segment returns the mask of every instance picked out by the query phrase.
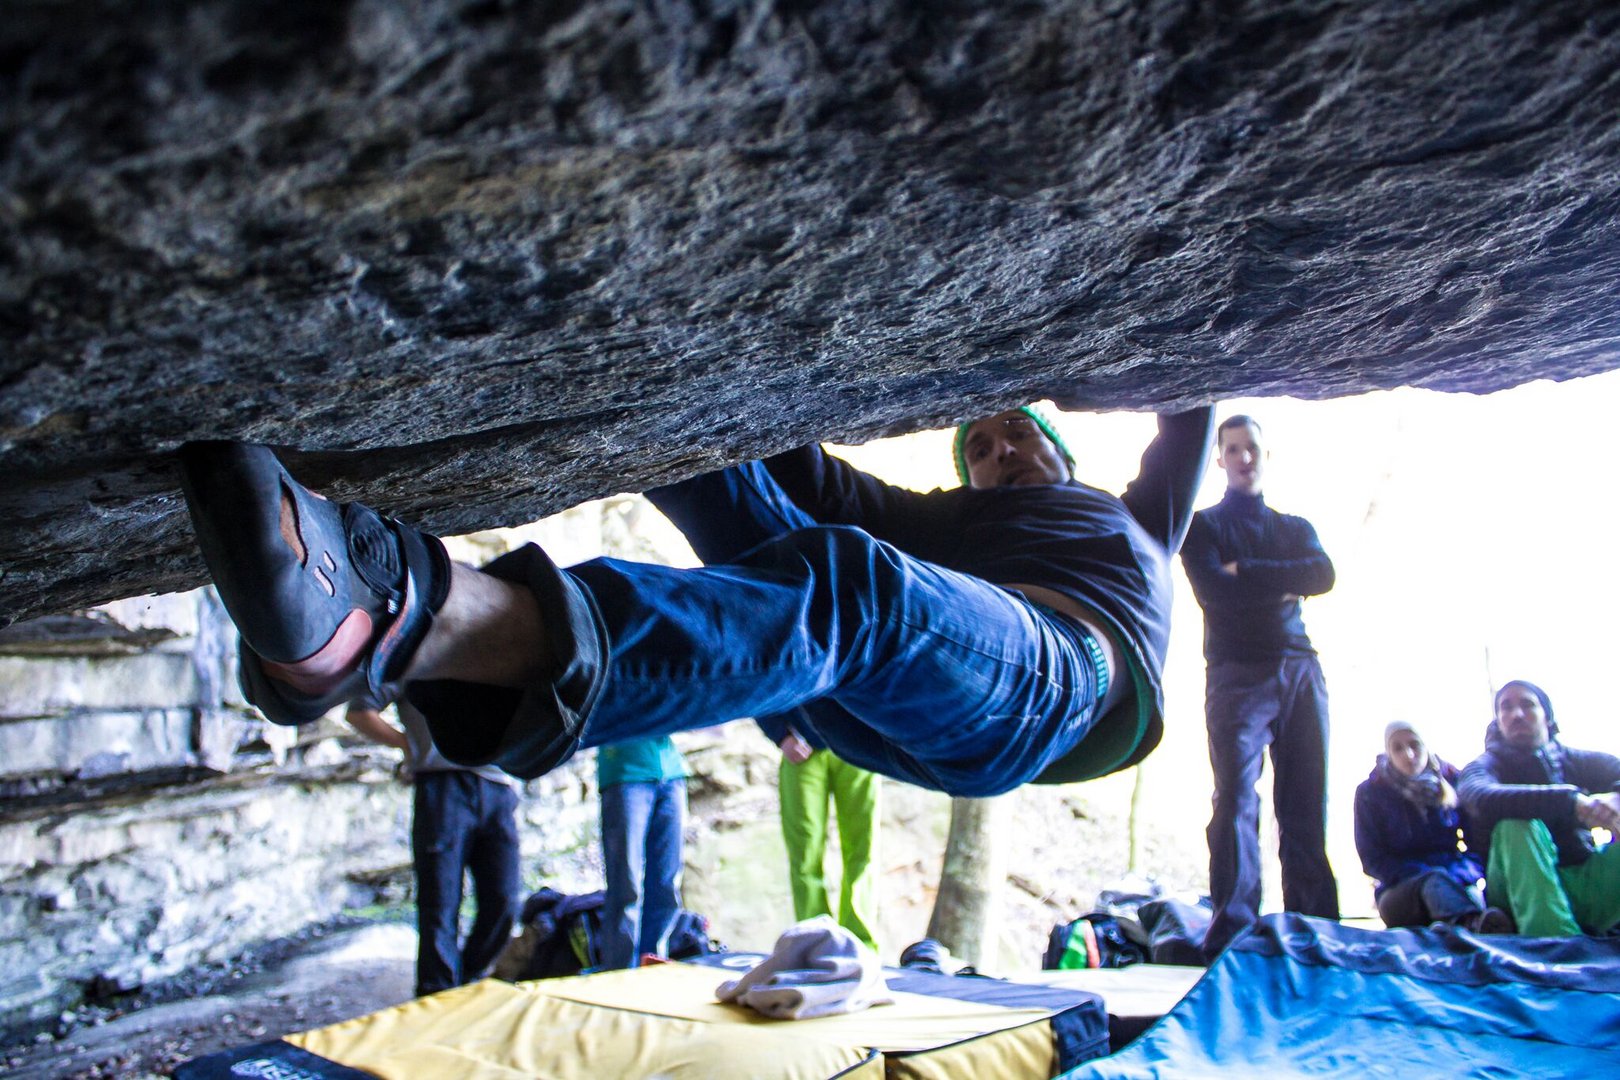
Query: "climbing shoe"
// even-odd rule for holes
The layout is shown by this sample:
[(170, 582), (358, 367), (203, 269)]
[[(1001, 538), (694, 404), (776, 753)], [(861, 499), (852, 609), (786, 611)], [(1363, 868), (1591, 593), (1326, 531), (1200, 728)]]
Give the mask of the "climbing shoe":
[(335, 705), (360, 698), (380, 707), (399, 695), (401, 677), (449, 592), (450, 562), (441, 541), (358, 503), (336, 504), (312, 493), (294, 480), (268, 447), (230, 442), (193, 442), (179, 449), (182, 485), (202, 552), (224, 605), (241, 634), (241, 682), (245, 696), (275, 723), (298, 724), (315, 720)]

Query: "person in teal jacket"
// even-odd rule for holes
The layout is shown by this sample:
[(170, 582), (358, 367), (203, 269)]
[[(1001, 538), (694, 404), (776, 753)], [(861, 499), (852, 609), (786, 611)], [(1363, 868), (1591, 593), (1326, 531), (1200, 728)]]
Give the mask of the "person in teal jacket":
[(636, 967), (646, 955), (665, 955), (668, 936), (681, 906), (682, 837), (686, 807), (686, 769), (683, 757), (668, 736), (604, 745), (597, 752), (602, 841), (606, 879), (601, 966), (609, 969)]
[[(790, 890), (797, 922), (826, 913), (876, 951), (876, 885), (872, 867), (877, 858), (882, 779), (876, 774), (841, 760), (808, 726), (801, 732), (780, 715), (758, 718), (758, 726), (782, 751), (778, 780), (781, 825), (788, 861)], [(825, 870), (829, 802), (835, 808), (842, 866), (837, 907), (832, 906)]]

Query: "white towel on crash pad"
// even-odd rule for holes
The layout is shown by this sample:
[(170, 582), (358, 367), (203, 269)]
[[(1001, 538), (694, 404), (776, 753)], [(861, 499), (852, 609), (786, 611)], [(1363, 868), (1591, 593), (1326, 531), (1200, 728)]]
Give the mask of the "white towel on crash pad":
[(872, 1006), (892, 1003), (877, 955), (826, 914), (796, 924), (781, 935), (769, 956), (737, 980), (723, 982), (715, 992), (721, 1002), (738, 1002), (774, 1019), (807, 1019), (859, 1011)]

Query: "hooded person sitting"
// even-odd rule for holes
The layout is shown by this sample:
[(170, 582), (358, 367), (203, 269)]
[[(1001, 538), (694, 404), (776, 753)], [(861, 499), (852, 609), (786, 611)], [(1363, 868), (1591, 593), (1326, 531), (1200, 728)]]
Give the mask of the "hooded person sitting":
[(1424, 926), (1436, 921), (1457, 925), (1481, 932), (1510, 932), (1513, 924), (1501, 910), (1485, 907), (1480, 888), (1485, 868), (1460, 844), (1462, 824), (1455, 785), (1459, 776), (1457, 768), (1430, 752), (1411, 722), (1397, 720), (1385, 727), (1385, 746), (1367, 780), (1357, 788), (1354, 804), (1355, 842), (1365, 871), (1375, 882), (1375, 898), (1380, 916), (1388, 927)]
[(1591, 829), (1600, 828), (1620, 833), (1620, 759), (1608, 753), (1569, 748), (1560, 741), (1549, 698), (1537, 685), (1519, 679), (1505, 684), (1495, 696), (1495, 715), (1486, 732), (1486, 751), (1464, 769), (1458, 788), (1461, 804), (1475, 825), (1487, 872), (1487, 892), (1492, 902), (1506, 907), (1525, 936), (1553, 937), (1606, 933), (1620, 924), (1620, 844), (1597, 845)]

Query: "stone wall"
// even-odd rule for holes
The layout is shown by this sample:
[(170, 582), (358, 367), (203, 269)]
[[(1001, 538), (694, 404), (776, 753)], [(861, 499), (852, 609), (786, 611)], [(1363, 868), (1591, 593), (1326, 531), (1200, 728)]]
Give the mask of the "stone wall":
[[(301, 730), (269, 725), (242, 700), (236, 684), (234, 633), (212, 589), (121, 601), (86, 612), (31, 621), (0, 630), (0, 1030), (25, 1027), (89, 997), (134, 989), (351, 910), (410, 904), (410, 788), (395, 779), (396, 752), (366, 743), (333, 717)], [(750, 723), (678, 735), (692, 772), (685, 886), (688, 905), (711, 916), (716, 935), (734, 944), (764, 948), (791, 919), (775, 805), (775, 751)], [(594, 755), (587, 753), (526, 786), (519, 813), (524, 887), (585, 891), (602, 887)], [(691, 561), (676, 532), (638, 498), (594, 502), (535, 526), (452, 540), (454, 556), (474, 563), (533, 539), (566, 565), (607, 551), (648, 560)], [(928, 910), (895, 904), (892, 940), (920, 937)], [(937, 819), (945, 801), (917, 792), (894, 803), (903, 818)], [(894, 862), (911, 878), (915, 844), (894, 843)], [(937, 875), (937, 842), (923, 844), (932, 862), (920, 876)]]
[[(29, 1023), (93, 995), (135, 988), (356, 908), (409, 896), (410, 788), (394, 779), (395, 752), (365, 743), (334, 718), (300, 730), (269, 725), (243, 701), (236, 685), (234, 634), (212, 589), (122, 601), (88, 612), (13, 626), (0, 639), (0, 1030)], [(593, 763), (588, 755), (527, 786), (521, 816), (525, 882), (575, 890), (598, 887)], [(580, 557), (597, 553), (605, 528), (635, 510), (592, 503), (539, 529), (549, 547)], [(486, 536), (461, 540), (457, 556), (477, 560), (524, 537)]]
[(120, 601), (84, 614), (9, 627), (0, 636), (0, 793), (10, 796), (47, 793), (70, 779), (107, 778), (164, 769), (203, 767), (221, 771), (257, 727), (236, 690), (232, 630), (211, 590)]
[(389, 797), (352, 771), (305, 771), (294, 779), (261, 768), (132, 797), (96, 800), (30, 814), (8, 814), (0, 832), (0, 963), (9, 976), (0, 988), (4, 1020), (22, 1020), (68, 1003), (81, 991), (129, 989), (179, 972), (194, 962), (223, 959), (249, 943), (283, 935), (335, 914), (354, 897), (345, 885), (349, 875), (400, 861), (401, 851), (384, 840), (395, 815)]

